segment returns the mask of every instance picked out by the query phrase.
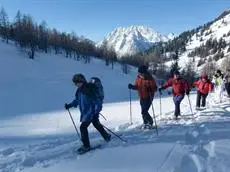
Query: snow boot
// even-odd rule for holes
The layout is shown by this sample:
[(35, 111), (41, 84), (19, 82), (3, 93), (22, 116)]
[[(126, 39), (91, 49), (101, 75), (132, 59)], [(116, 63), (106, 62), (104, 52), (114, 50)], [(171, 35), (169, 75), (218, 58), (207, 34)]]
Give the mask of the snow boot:
[(90, 151), (90, 147), (86, 147), (82, 145), (81, 147), (77, 149), (78, 153), (81, 154), (85, 153), (86, 152)]
[(111, 134), (108, 134), (107, 138), (104, 140), (107, 142), (111, 141)]

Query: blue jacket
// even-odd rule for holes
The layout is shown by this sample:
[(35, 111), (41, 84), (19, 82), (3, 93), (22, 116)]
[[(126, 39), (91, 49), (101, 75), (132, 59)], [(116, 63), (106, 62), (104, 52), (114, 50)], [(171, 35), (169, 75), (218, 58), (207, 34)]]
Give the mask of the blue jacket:
[(90, 88), (89, 84), (85, 83), (82, 87), (78, 88), (75, 95), (75, 99), (70, 103), (71, 107), (78, 107), (79, 105), (80, 113), (81, 113), (80, 120), (82, 122), (88, 122), (92, 120), (94, 118), (98, 118), (99, 116), (99, 112), (101, 111), (102, 107), (102, 102), (97, 101), (96, 97), (93, 95), (95, 95), (92, 88)]

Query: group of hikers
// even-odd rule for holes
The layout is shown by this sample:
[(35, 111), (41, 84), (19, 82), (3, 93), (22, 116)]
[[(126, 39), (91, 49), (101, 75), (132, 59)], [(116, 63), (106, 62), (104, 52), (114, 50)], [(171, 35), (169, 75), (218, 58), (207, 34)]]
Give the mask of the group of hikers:
[[(229, 98), (230, 96), (230, 67), (227, 71), (225, 75), (219, 70), (217, 70), (212, 81), (208, 78), (208, 74), (202, 73), (199, 79), (191, 85), (189, 85), (188, 81), (181, 76), (179, 71), (174, 71), (167, 81), (162, 85), (158, 87), (154, 78), (148, 70), (147, 66), (143, 65), (138, 68), (138, 74), (134, 84), (128, 83), (128, 89), (137, 90), (140, 100), (141, 111), (143, 122), (143, 128), (153, 128), (153, 120), (148, 111), (152, 103), (155, 94), (158, 90), (161, 96), (163, 90), (172, 87), (173, 99), (175, 106), (174, 116), (176, 120), (181, 114), (180, 109), (181, 101), (184, 99), (185, 95), (189, 95), (192, 88), (197, 87), (197, 92), (196, 109), (199, 110), (206, 107), (206, 99), (209, 93), (213, 91), (217, 92), (220, 103), (222, 100), (223, 94), (225, 89), (227, 92)], [(99, 78), (92, 78), (88, 83), (84, 75), (79, 73), (74, 75), (72, 79), (73, 83), (76, 85), (77, 89), (74, 100), (70, 104), (65, 103), (65, 107), (68, 111), (68, 109), (74, 107), (79, 107), (81, 115), (80, 118), (81, 125), (80, 126), (81, 139), (83, 144), (78, 150), (80, 152), (86, 152), (90, 150), (90, 145), (88, 133), (88, 126), (92, 123), (99, 132), (105, 141), (109, 142), (112, 136), (106, 131), (102, 125), (99, 120), (99, 115), (102, 108), (103, 100), (104, 96), (100, 80)]]

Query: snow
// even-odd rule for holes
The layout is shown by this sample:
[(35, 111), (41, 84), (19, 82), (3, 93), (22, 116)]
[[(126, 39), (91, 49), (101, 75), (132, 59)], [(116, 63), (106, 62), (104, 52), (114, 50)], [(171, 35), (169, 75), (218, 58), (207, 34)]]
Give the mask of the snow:
[[(194, 34), (188, 42), (186, 46), (186, 51), (179, 56), (179, 65), (183, 68), (184, 68), (190, 59), (188, 56), (188, 54), (194, 50), (196, 48), (200, 47), (200, 46), (205, 44), (208, 39), (209, 41), (210, 37), (212, 40), (217, 39), (218, 42), (222, 37), (226, 42), (228, 45), (230, 42), (230, 36), (227, 36), (230, 30), (230, 14), (228, 14), (213, 23), (207, 28), (206, 27), (205, 31), (201, 34), (202, 27), (197, 33)], [(229, 52), (227, 52), (229, 46), (225, 46), (227, 47), (220, 52), (223, 52), (224, 53), (224, 57), (227, 58), (229, 56)], [(196, 66), (201, 57), (199, 57), (195, 56)], [(216, 54), (211, 54), (205, 59), (210, 59)], [(221, 62), (223, 60), (221, 59), (217, 61), (218, 68), (219, 67)], [(172, 61), (170, 61), (165, 63), (167, 64), (165, 65), (170, 66), (172, 62)], [(198, 68), (199, 71), (203, 66), (203, 65)], [(228, 11), (230, 10), (226, 10), (226, 12)]]
[(127, 55), (133, 55), (139, 52), (146, 50), (151, 47), (153, 43), (160, 42), (165, 42), (172, 38), (176, 36), (173, 34), (169, 34), (170, 38), (161, 34), (153, 29), (149, 27), (140, 25), (140, 26), (120, 27), (119, 27), (115, 29), (110, 33), (108, 35), (104, 40), (100, 42), (97, 46), (102, 46), (102, 45), (105, 40), (108, 44), (107, 47), (111, 47), (115, 50), (119, 57), (121, 57)]
[[(209, 38), (220, 40), (218, 39), (223, 38), (228, 44), (230, 40), (230, 38), (229, 36), (223, 37), (223, 35), (228, 33), (230, 30), (230, 14), (227, 15), (213, 23), (203, 34), (204, 35), (199, 35), (201, 34), (199, 30), (198, 34), (194, 34), (191, 39), (191, 40), (187, 45), (186, 49), (189, 50), (193, 49), (200, 46), (202, 44), (206, 42)], [(200, 41), (200, 39), (202, 36), (203, 41)], [(208, 33), (209, 33), (211, 34), (207, 34)], [(211, 30), (211, 33), (210, 32)]]
[[(133, 125), (130, 125), (129, 105), (129, 92), (127, 88), (127, 84), (134, 81), (136, 73), (134, 68), (129, 75), (122, 74), (120, 66), (116, 65), (114, 70), (105, 66), (103, 61), (93, 59), (91, 64), (86, 64), (55, 55), (38, 53), (34, 61), (24, 58), (13, 45), (0, 43), (0, 91), (0, 172), (61, 172), (65, 171), (72, 172), (76, 171), (85, 172), (118, 172), (151, 172), (155, 171), (160, 172), (228, 172), (230, 167), (229, 159), (230, 146), (230, 100), (225, 98), (223, 103), (215, 102), (214, 95), (209, 94), (207, 109), (200, 111), (195, 110), (196, 95), (194, 91), (190, 96), (192, 104), (193, 115), (186, 96), (182, 102), (181, 109), (181, 119), (177, 121), (173, 120), (173, 111), (174, 107), (172, 97), (162, 96), (162, 114), (160, 114), (160, 102), (157, 94), (153, 102), (159, 133), (158, 137), (155, 130), (144, 131), (140, 129), (142, 122), (139, 103), (135, 91), (132, 92), (132, 113)], [(91, 125), (89, 128), (89, 134), (91, 145), (102, 144), (102, 148), (79, 156), (74, 152), (81, 144), (72, 124), (67, 112), (63, 107), (64, 103), (72, 100), (76, 89), (71, 82), (72, 75), (77, 72), (82, 72), (88, 77), (93, 76), (101, 76), (105, 90), (105, 102), (102, 114), (108, 119), (99, 118), (103, 124), (127, 141), (127, 144), (114, 137), (109, 143), (105, 143), (99, 134)], [(79, 129), (79, 112), (76, 108), (69, 110), (73, 116), (77, 126)], [(152, 116), (152, 108), (150, 112)]]

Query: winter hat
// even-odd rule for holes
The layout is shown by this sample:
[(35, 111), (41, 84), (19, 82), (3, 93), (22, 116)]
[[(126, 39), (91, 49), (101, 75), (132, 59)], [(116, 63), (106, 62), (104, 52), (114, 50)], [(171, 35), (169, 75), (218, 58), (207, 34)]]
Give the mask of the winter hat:
[(138, 68), (138, 72), (144, 74), (142, 73), (147, 73), (148, 67), (149, 66), (143, 65)]
[(82, 83), (86, 82), (86, 80), (83, 74), (77, 73), (79, 74), (75, 74), (72, 79), (73, 82), (76, 83)]
[(208, 78), (207, 73), (206, 75), (205, 73), (201, 75), (201, 78), (207, 80), (208, 80)]
[(176, 70), (172, 73), (175, 75), (180, 75), (180, 72), (177, 70)]
[(218, 69), (216, 72), (216, 73), (221, 74), (222, 74), (221, 70)]

